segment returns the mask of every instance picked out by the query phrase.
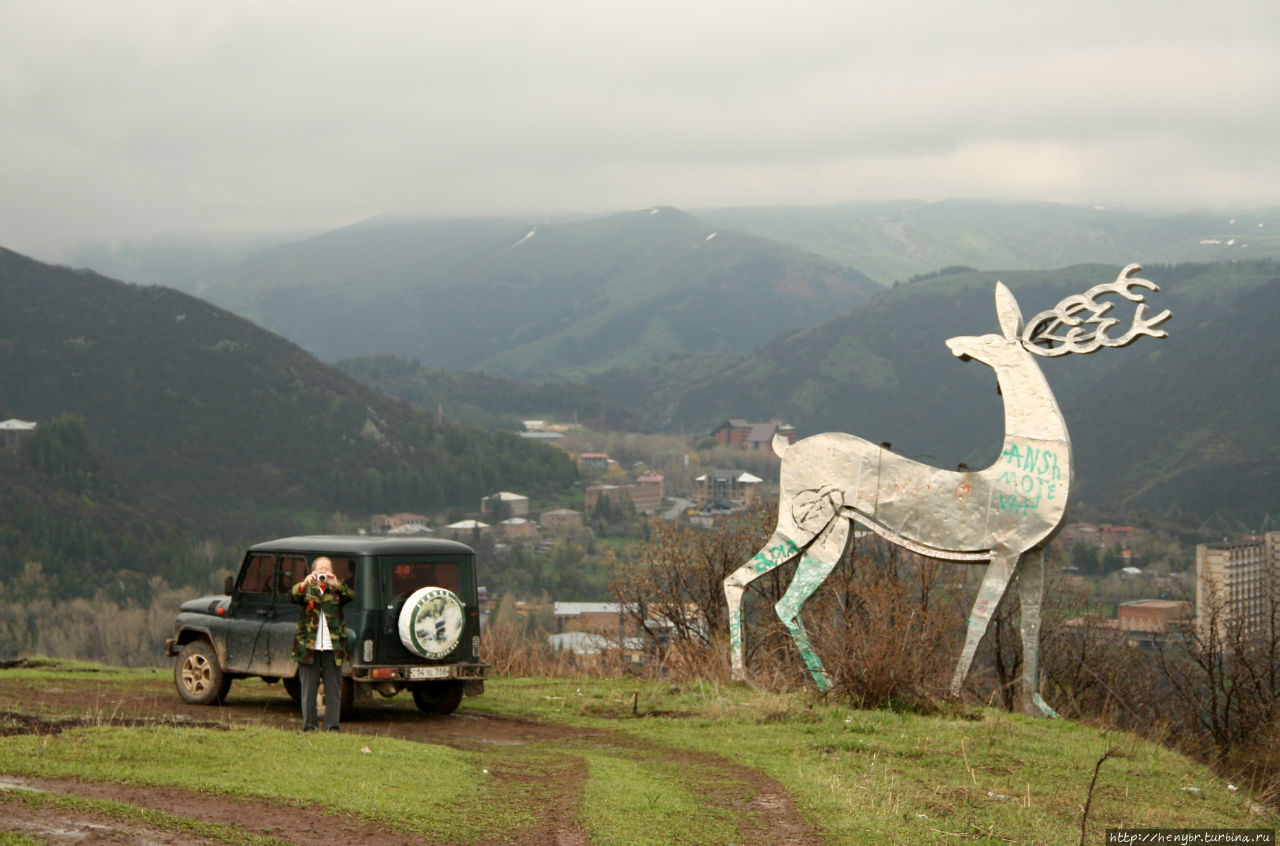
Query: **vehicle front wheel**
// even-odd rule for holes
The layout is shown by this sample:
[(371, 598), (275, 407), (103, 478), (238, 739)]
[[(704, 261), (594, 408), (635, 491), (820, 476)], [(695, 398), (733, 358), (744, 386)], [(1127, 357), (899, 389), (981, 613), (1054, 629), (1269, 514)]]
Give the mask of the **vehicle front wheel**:
[(300, 680), (297, 676), (289, 678), (283, 678), (282, 681), (283, 688), (296, 704), (301, 703), (301, 685)]
[(182, 699), (191, 704), (205, 705), (224, 702), (232, 680), (221, 669), (215, 652), (208, 642), (199, 639), (184, 645), (176, 658), (174, 672), (175, 685)]
[(445, 715), (454, 713), (462, 701), (464, 689), (462, 682), (454, 681), (419, 686), (412, 689), (412, 696), (419, 710), (426, 714)]

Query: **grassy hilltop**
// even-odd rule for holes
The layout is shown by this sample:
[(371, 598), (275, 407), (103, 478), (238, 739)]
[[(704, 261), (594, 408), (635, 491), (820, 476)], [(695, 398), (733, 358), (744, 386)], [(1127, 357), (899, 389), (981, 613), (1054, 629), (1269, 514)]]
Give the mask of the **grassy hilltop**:
[[(194, 709), (179, 702), (166, 673), (64, 664), (4, 671), (0, 695), (0, 780), (40, 779), (45, 792), (0, 791), (7, 818), (28, 820), (46, 813), (106, 820), (108, 825), (193, 834), (208, 841), (263, 843), (291, 837), (290, 819), (324, 817), (317, 830), (341, 831), (354, 843), (418, 836), (430, 843), (542, 842), (641, 843), (1078, 843), (1101, 843), (1107, 828), (1274, 828), (1279, 817), (1190, 760), (1151, 743), (1066, 721), (1044, 721), (978, 708), (928, 716), (857, 710), (804, 693), (770, 694), (740, 686), (578, 679), (492, 680), (487, 693), (450, 718), (423, 719), (402, 696), (376, 705), (337, 735), (301, 736), (294, 707), (278, 688), (242, 681), (223, 709)], [(316, 785), (298, 779), (299, 767), (323, 757), (344, 776)], [(270, 831), (257, 826), (248, 798), (275, 803)], [(170, 803), (162, 814), (153, 807), (158, 796)]]

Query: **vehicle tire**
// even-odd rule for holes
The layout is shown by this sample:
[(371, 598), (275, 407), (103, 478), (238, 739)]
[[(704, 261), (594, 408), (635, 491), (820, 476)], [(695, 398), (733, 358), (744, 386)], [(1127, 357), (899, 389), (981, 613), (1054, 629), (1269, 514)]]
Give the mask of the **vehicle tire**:
[(419, 686), (412, 688), (412, 696), (417, 707), (425, 714), (446, 715), (454, 713), (459, 706), (463, 698), (464, 686), (462, 682), (454, 681)]
[[(340, 683), (340, 705), (339, 716), (340, 720), (348, 720), (354, 713), (354, 682), (350, 677), (342, 676)], [(316, 712), (318, 720), (323, 721), (326, 712), (325, 703), (325, 683), (322, 676), (317, 687), (317, 697)]]
[(207, 641), (197, 640), (184, 645), (175, 661), (174, 674), (175, 684), (182, 699), (191, 704), (205, 705), (223, 702), (230, 687), (231, 680), (220, 667), (215, 651)]
[(402, 644), (414, 655), (432, 660), (443, 660), (458, 647), (461, 640), (466, 617), (465, 606), (453, 592), (441, 587), (425, 587), (416, 591), (407, 598), (398, 614), (398, 631)]
[(301, 686), (300, 679), (296, 676), (288, 678), (283, 678), (281, 681), (283, 687), (295, 704), (299, 704), (301, 700)]

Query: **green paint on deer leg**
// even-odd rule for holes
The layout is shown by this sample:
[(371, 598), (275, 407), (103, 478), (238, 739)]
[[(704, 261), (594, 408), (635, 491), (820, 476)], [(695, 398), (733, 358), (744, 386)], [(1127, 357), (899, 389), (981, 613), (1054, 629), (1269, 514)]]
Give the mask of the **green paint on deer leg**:
[(811, 645), (802, 621), (798, 616), (782, 619), (791, 633), (804, 662), (820, 691), (824, 692), (832, 689), (830, 679), (821, 660)]
[(817, 589), (831, 572), (835, 562), (824, 562), (807, 555), (802, 559), (792, 583), (787, 592), (774, 609), (789, 630), (805, 664), (819, 689), (824, 692), (830, 690), (832, 685), (821, 660), (812, 647), (800, 616), (800, 611), (803, 604)]
[(756, 574), (761, 574), (776, 568), (790, 559), (800, 552), (799, 547), (789, 539), (784, 538), (779, 542), (766, 548), (753, 557), (749, 563)]
[(1035, 705), (1044, 716), (1057, 719), (1059, 715), (1053, 708), (1046, 703), (1038, 692), (1032, 694), (1032, 700)]
[(763, 574), (780, 566), (800, 552), (800, 548), (788, 538), (775, 533), (770, 545), (764, 548), (725, 580), (724, 584), (729, 611), (729, 629), (732, 677), (736, 680), (745, 680), (745, 671), (743, 627), (741, 605), (743, 592), (751, 581)]
[(731, 666), (732, 677), (736, 680), (744, 680), (745, 676), (743, 634), (742, 629), (741, 606), (740, 597), (737, 604), (731, 603), (730, 612), (730, 632)]

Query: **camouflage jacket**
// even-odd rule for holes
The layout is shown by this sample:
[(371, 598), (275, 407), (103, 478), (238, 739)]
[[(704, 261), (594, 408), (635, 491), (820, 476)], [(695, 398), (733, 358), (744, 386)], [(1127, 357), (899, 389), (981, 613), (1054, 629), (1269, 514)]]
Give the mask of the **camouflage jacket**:
[(304, 589), (301, 583), (295, 584), (290, 591), (290, 599), (301, 606), (292, 655), (293, 660), (302, 664), (310, 664), (313, 660), (315, 644), (320, 623), (320, 614), (324, 615), (332, 641), (335, 663), (340, 666), (347, 655), (347, 634), (341, 606), (355, 598), (354, 590), (340, 582), (323, 590), (317, 585), (310, 585)]

